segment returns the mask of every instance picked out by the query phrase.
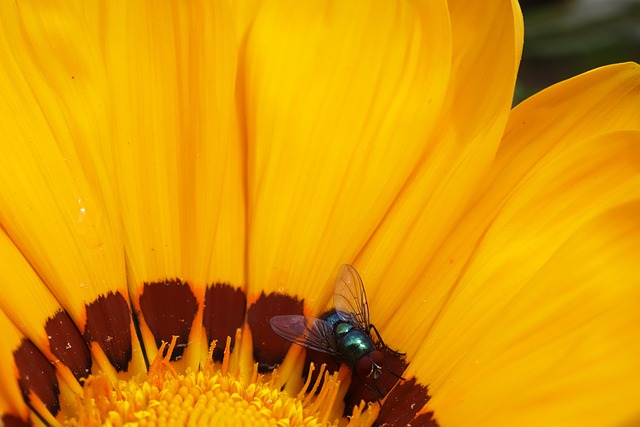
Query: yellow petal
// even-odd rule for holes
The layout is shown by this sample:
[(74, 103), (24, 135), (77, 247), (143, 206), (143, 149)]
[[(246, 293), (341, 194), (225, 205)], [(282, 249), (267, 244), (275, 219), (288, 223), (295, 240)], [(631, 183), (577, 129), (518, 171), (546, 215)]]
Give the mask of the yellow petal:
[[(66, 313), (22, 255), (9, 239), (4, 232), (0, 230), (0, 286), (3, 290), (0, 302), (0, 308), (21, 331), (56, 367), (58, 374), (76, 393), (81, 394), (80, 379), (88, 377), (92, 366), (91, 356), (82, 336)], [(101, 354), (96, 354), (99, 361)]]
[[(544, 199), (558, 210), (578, 196), (551, 192), (554, 188), (558, 191), (582, 191), (577, 185), (585, 168), (607, 171), (603, 179), (604, 184), (597, 188), (598, 194), (613, 196), (611, 203), (623, 203), (625, 198), (618, 198), (607, 185), (622, 185), (622, 180), (634, 175), (633, 167), (628, 166), (629, 150), (635, 150), (620, 142), (617, 146), (598, 146), (581, 138), (612, 130), (637, 127), (640, 123), (638, 81), (638, 67), (625, 64), (594, 71), (560, 84), (532, 98), (512, 112), (519, 118), (510, 118), (508, 130), (494, 166), (480, 189), (472, 196), (480, 199), (463, 220), (458, 219), (452, 234), (448, 229), (441, 243), (432, 244), (429, 234), (420, 234), (420, 227), (409, 227), (403, 236), (407, 242), (387, 274), (371, 274), (391, 292), (383, 294), (383, 307), (375, 308), (375, 287), (371, 287), (370, 300), (372, 313), (382, 316), (386, 313), (394, 314), (389, 324), (382, 318), (384, 336), (393, 342), (394, 334), (406, 341), (405, 324), (415, 325), (415, 332), (420, 338), (409, 343), (409, 352), (427, 336), (428, 331), (453, 293), (460, 276), (468, 267), (467, 262), (478, 249), (479, 242), (498, 214), (503, 215), (505, 225), (511, 219), (538, 221), (543, 219), (532, 213), (538, 211), (537, 200)], [(532, 237), (542, 228), (552, 226), (556, 230), (561, 229), (571, 217), (581, 215), (583, 211), (575, 210), (567, 218), (558, 213), (558, 221), (537, 226), (524, 222), (522, 227)], [(565, 109), (572, 112), (565, 115), (558, 110), (550, 120), (547, 112), (559, 98), (563, 100)], [(513, 200), (514, 191), (520, 196), (517, 213), (506, 214), (504, 204)], [(401, 275), (403, 270), (414, 268), (416, 273), (408, 279), (394, 279), (392, 274)], [(503, 262), (510, 251), (492, 254), (492, 263)], [(406, 283), (412, 289), (409, 297), (394, 290)], [(381, 261), (365, 264), (365, 283), (375, 281), (366, 279), (368, 269), (379, 265)], [(593, 126), (594, 121), (600, 123), (602, 130), (592, 128), (585, 133), (581, 129), (585, 126)], [(424, 212), (421, 220), (427, 224), (436, 216)], [(429, 262), (425, 269), (414, 266), (422, 257)], [(587, 209), (594, 199), (585, 199), (582, 208)], [(598, 182), (589, 182), (586, 175), (582, 184), (597, 186)], [(524, 119), (524, 112), (518, 109), (529, 109), (531, 118)], [(555, 183), (548, 175), (550, 170), (559, 178)], [(538, 172), (542, 159), (548, 169)], [(537, 181), (528, 177), (535, 170)], [(589, 94), (577, 89), (590, 87)], [(433, 228), (432, 236), (443, 232)], [(382, 244), (377, 244), (375, 248), (387, 248)], [(569, 101), (570, 96), (575, 97), (575, 103)], [(522, 126), (523, 120), (532, 125)], [(403, 308), (398, 316), (399, 303)], [(522, 188), (527, 183), (527, 193)], [(419, 260), (412, 263), (407, 261), (413, 259)], [(566, 170), (569, 175), (561, 175)]]
[(246, 52), (242, 58), (248, 144), (249, 232), (249, 291), (284, 291), (303, 296), (308, 305), (318, 311), (330, 295), (334, 269), (343, 262), (352, 260), (381, 219), (420, 158), (431, 148), (423, 143), (441, 109), (449, 76), (451, 37), (446, 4), (440, 1), (418, 2), (291, 2), (274, 1), (263, 4), (249, 34)]
[(260, 9), (265, 1), (263, 0), (237, 0), (232, 2), (231, 3), (235, 18), (237, 38), (238, 44), (241, 45), (246, 41), (247, 34), (250, 30), (254, 20)]
[[(494, 196), (500, 200), (510, 188), (492, 182), (498, 179), (503, 180), (505, 174), (523, 174), (537, 163), (539, 157), (546, 155), (548, 151), (570, 144), (574, 141), (617, 130), (640, 130), (640, 112), (637, 107), (640, 100), (640, 65), (633, 63), (625, 63), (599, 68), (552, 86), (519, 104), (511, 113), (504, 137), (504, 141), (499, 152), (488, 183), (493, 183), (493, 191), (499, 188), (500, 192)], [(512, 184), (516, 180), (508, 180), (506, 185)]]
[[(613, 306), (626, 299), (637, 299), (635, 274), (623, 253), (635, 253), (639, 238), (638, 231), (624, 222), (606, 227), (609, 212), (631, 203), (636, 217), (640, 195), (640, 157), (639, 132), (624, 131), (573, 142), (571, 146), (550, 151), (517, 185), (488, 223), (484, 223), (484, 199), (472, 210), (433, 261), (434, 268), (425, 282), (431, 293), (429, 300), (416, 304), (409, 300), (399, 317), (401, 321), (427, 325), (426, 334), (421, 335), (417, 326), (403, 331), (419, 341), (421, 347), (412, 364), (422, 382), (429, 383), (433, 398), (430, 404), (442, 422), (490, 423), (507, 423), (519, 411), (524, 418), (531, 410), (520, 407), (526, 402), (541, 411), (554, 407), (567, 409), (562, 416), (580, 420), (571, 406), (575, 390), (544, 377), (538, 380), (529, 374), (557, 376), (561, 365), (567, 376), (578, 374), (568, 368), (584, 369), (580, 351), (602, 337), (602, 329), (620, 327)], [(607, 361), (614, 353), (605, 353), (597, 364), (592, 364), (594, 371), (584, 373), (584, 382), (575, 382), (585, 388), (597, 370), (601, 382), (605, 380)], [(622, 284), (619, 277), (610, 282), (605, 271), (600, 275), (591, 274), (592, 268), (608, 264), (616, 277), (628, 275)], [(583, 304), (590, 296), (595, 302), (602, 298), (610, 304), (601, 307)], [(533, 343), (545, 349), (544, 357), (532, 357)], [(575, 352), (559, 347), (564, 339), (580, 350)], [(509, 349), (518, 345), (520, 339), (527, 344), (519, 351)], [(557, 286), (562, 286), (561, 297), (553, 296)], [(625, 209), (623, 217), (633, 218), (632, 212)], [(521, 390), (528, 387), (537, 389), (528, 394)], [(541, 393), (544, 386), (548, 395), (556, 394), (553, 399)], [(604, 341), (600, 351), (610, 345)], [(584, 393), (585, 399), (596, 395)], [(583, 334), (573, 335), (578, 328)], [(493, 396), (490, 401), (481, 396)]]
[[(435, 303), (432, 289), (431, 264), (475, 196), (479, 180), (485, 175), (493, 160), (508, 117), (522, 41), (522, 18), (516, 2), (459, 2), (450, 2), (452, 29), (454, 36), (454, 56), (451, 82), (447, 94), (448, 102), (438, 129), (429, 136), (428, 145), (433, 149), (419, 164), (409, 182), (405, 185), (382, 223), (357, 259), (356, 264), (361, 271), (367, 290), (373, 321), (382, 331), (383, 337), (396, 349), (399, 345), (396, 338), (401, 338), (401, 350), (412, 352), (420, 343), (420, 337), (426, 333), (429, 324), (423, 320), (433, 317), (439, 306)], [(414, 320), (398, 314), (405, 312), (406, 305), (411, 305), (410, 313), (420, 316)]]
[(0, 411), (3, 421), (5, 416), (13, 416), (25, 420), (29, 417), (29, 410), (21, 395), (16, 376), (16, 368), (13, 359), (12, 351), (18, 346), (22, 337), (10, 320), (1, 310), (0, 312), (0, 327), (3, 332), (2, 342), (0, 344), (0, 371), (0, 381), (2, 382), (0, 386)]
[[(128, 374), (145, 368), (137, 340), (127, 338), (136, 336), (127, 301), (123, 252), (117, 224), (109, 221), (114, 208), (108, 193), (97, 187), (99, 174), (90, 163), (81, 163), (74, 141), (93, 138), (105, 126), (100, 112), (100, 102), (94, 98), (100, 95), (100, 76), (95, 74), (95, 57), (72, 54), (77, 50), (89, 52), (83, 30), (82, 10), (70, 3), (68, 8), (43, 8), (27, 5), (5, 4), (2, 11), (3, 29), (0, 40), (4, 54), (0, 75), (0, 127), (3, 133), (3, 155), (0, 160), (0, 221), (8, 234), (56, 297), (66, 309), (88, 341), (94, 343), (94, 354), (104, 352), (99, 363), (107, 370), (107, 357), (117, 370)], [(108, 338), (114, 331), (123, 332), (120, 337), (132, 356), (115, 362), (120, 356)], [(120, 305), (111, 307), (109, 315), (94, 308), (114, 298)]]
[(59, 383), (53, 368), (35, 346), (20, 333), (2, 311), (0, 311), (0, 329), (3, 335), (0, 347), (0, 355), (2, 362), (0, 366), (0, 372), (4, 375), (0, 376), (0, 411), (3, 415), (2, 422), (5, 414), (16, 416), (23, 420), (27, 418), (28, 410), (23, 397), (27, 399), (33, 411), (39, 414), (48, 425), (60, 425), (54, 417), (60, 413), (61, 399), (59, 392)]
[[(129, 268), (132, 302), (140, 320), (142, 334), (149, 357), (153, 358), (160, 340), (170, 341), (174, 332), (156, 325), (161, 316), (175, 316), (186, 324), (178, 343), (178, 347), (191, 343), (184, 360), (187, 365), (196, 366), (202, 352), (202, 315), (205, 287), (215, 282), (232, 281), (233, 286), (241, 286), (244, 275), (244, 194), (239, 137), (235, 112), (234, 89), (236, 74), (236, 36), (231, 13), (226, 4), (221, 2), (184, 3), (160, 6), (153, 2), (138, 2), (116, 5), (112, 3), (106, 8), (105, 33), (106, 67), (113, 85), (111, 97), (117, 115), (112, 122), (113, 153), (109, 153), (118, 190), (119, 208), (124, 226), (126, 255)], [(170, 288), (189, 297), (195, 306), (196, 313), (175, 314), (174, 309), (182, 309), (182, 305), (161, 306), (170, 296), (164, 291)], [(181, 284), (163, 286), (145, 309), (140, 301), (148, 287), (165, 281)], [(230, 254), (220, 252), (220, 246), (228, 246)], [(230, 219), (229, 212), (241, 215)], [(219, 269), (218, 262), (226, 264)]]
[[(492, 342), (500, 343), (504, 325), (511, 325), (515, 320), (500, 315), (519, 297), (530, 307), (513, 312), (522, 318), (541, 309), (526, 299), (526, 289), (539, 283), (537, 276), (555, 258), (567, 241), (580, 242), (584, 227), (604, 212), (638, 198), (638, 154), (638, 133), (618, 133), (591, 139), (585, 138), (619, 129), (638, 129), (638, 67), (629, 63), (597, 70), (551, 88), (522, 104), (514, 111), (495, 166), (478, 203), (438, 251), (417, 290), (389, 326), (390, 332), (397, 330), (423, 344), (412, 365), (422, 383), (431, 385), (432, 401), (438, 420), (463, 421), (477, 425), (485, 417), (492, 424), (513, 423), (512, 414), (537, 413), (532, 409), (523, 409), (522, 402), (540, 402), (540, 388), (516, 402), (520, 394), (516, 382), (519, 375), (528, 379), (527, 388), (538, 380), (521, 373), (533, 367), (531, 359), (513, 361), (508, 366), (503, 358), (481, 370), (479, 364), (491, 354), (500, 355), (504, 348), (492, 347)], [(568, 419), (580, 420), (575, 410), (596, 394), (581, 393), (552, 382), (548, 394), (567, 392), (554, 409), (568, 417), (558, 424), (566, 425)], [(582, 377), (584, 390), (594, 390), (588, 380), (601, 374), (600, 382), (606, 381), (608, 363), (600, 363)], [(556, 373), (553, 363), (565, 366), (576, 362), (571, 357), (561, 364), (550, 346), (542, 364), (552, 373)], [(593, 250), (587, 261), (574, 259), (562, 265), (580, 269), (598, 259), (604, 251)], [(485, 385), (495, 383), (497, 366), (502, 366), (507, 380), (489, 391)], [(623, 417), (629, 414), (628, 400), (621, 399), (614, 415)], [(607, 390), (620, 386), (624, 395), (628, 383), (611, 381)], [(511, 401), (512, 407), (498, 407), (495, 399)], [(553, 405), (541, 405), (538, 411), (553, 411)], [(483, 348), (481, 355), (469, 350), (469, 346)], [(495, 397), (491, 402), (481, 399), (485, 393)], [(560, 334), (561, 327), (546, 332)], [(501, 420), (497, 417), (504, 413), (510, 414)], [(595, 426), (602, 419), (594, 416)], [(476, 389), (479, 394), (468, 398)], [(533, 372), (541, 372), (539, 364)], [(578, 313), (585, 318), (590, 314)]]
[[(422, 363), (436, 362), (429, 369), (439, 373), (431, 375), (432, 406), (441, 424), (464, 425), (549, 425), (568, 426), (635, 425), (640, 419), (637, 398), (640, 370), (640, 313), (637, 308), (640, 302), (639, 273), (636, 257), (640, 250), (640, 204), (636, 201), (603, 213), (579, 228), (552, 254), (536, 273), (522, 282), (518, 274), (507, 271), (485, 284), (484, 288), (503, 288), (502, 301), (491, 306), (481, 300), (468, 307), (478, 315), (483, 312), (477, 328), (461, 333), (456, 327), (448, 332), (452, 336), (436, 344), (443, 333), (434, 333), (432, 345), (426, 345), (417, 358)], [(455, 339), (464, 341), (465, 345), (437, 351), (435, 358), (452, 357), (447, 363), (437, 362), (426, 354), (437, 346), (450, 346)], [(490, 292), (498, 298), (501, 292)], [(459, 316), (467, 316), (458, 308)]]
[(448, 0), (454, 37), (453, 54), (453, 69), (452, 84), (447, 95), (452, 105), (447, 113), (456, 124), (450, 132), (455, 131), (458, 142), (466, 143), (479, 138), (494, 149), (497, 147), (496, 138), (502, 130), (508, 109), (511, 105), (523, 44), (523, 26), (522, 15), (517, 1), (483, 2), (470, 2), (462, 0)]

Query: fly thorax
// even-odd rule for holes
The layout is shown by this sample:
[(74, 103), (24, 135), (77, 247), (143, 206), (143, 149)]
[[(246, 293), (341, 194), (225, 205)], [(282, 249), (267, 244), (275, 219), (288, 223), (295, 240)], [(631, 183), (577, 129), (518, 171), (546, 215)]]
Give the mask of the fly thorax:
[(346, 364), (353, 368), (357, 361), (366, 356), (375, 349), (375, 346), (367, 332), (360, 328), (352, 327), (343, 335), (337, 337), (337, 346), (341, 357)]
[(352, 324), (341, 322), (335, 325), (335, 334), (337, 338), (341, 338), (343, 337), (350, 331), (354, 328)]

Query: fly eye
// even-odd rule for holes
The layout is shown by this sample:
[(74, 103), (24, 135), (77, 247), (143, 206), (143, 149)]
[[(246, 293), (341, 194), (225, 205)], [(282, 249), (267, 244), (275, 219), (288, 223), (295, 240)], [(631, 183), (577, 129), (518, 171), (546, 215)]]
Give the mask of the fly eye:
[(354, 369), (357, 375), (362, 378), (369, 377), (374, 370), (374, 366), (373, 361), (369, 356), (364, 356), (359, 359), (355, 364)]

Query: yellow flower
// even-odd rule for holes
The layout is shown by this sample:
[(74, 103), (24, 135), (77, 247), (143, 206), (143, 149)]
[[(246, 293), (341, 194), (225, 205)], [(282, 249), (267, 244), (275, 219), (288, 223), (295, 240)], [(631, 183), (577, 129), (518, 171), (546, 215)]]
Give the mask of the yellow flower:
[[(640, 268), (640, 66), (630, 63), (604, 67), (551, 87), (510, 110), (522, 42), (522, 20), (516, 1), (257, 1), (249, 2), (59, 2), (5, 2), (0, 8), (0, 120), (3, 138), (0, 160), (0, 329), (0, 414), (5, 425), (73, 423), (161, 423), (316, 425), (350, 420), (353, 425), (635, 425), (640, 423)], [(352, 263), (363, 276), (371, 319), (390, 348), (407, 354), (399, 357), (386, 350), (381, 379), (361, 378), (344, 365), (333, 376), (310, 373), (309, 362), (324, 358), (276, 336), (268, 324), (273, 315), (319, 316), (331, 307), (336, 267)], [(327, 357), (329, 371), (339, 366)]]

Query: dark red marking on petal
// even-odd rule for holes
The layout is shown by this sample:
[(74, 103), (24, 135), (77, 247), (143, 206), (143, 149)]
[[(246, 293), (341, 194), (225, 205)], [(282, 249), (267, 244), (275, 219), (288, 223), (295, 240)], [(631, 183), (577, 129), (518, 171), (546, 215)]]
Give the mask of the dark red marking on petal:
[(427, 387), (417, 383), (415, 377), (399, 384), (390, 392), (385, 401), (374, 424), (376, 426), (407, 426), (407, 425), (424, 427), (431, 426), (438, 426), (437, 422), (434, 418), (432, 412), (417, 415), (423, 408), (430, 399)]
[(6, 427), (27, 427), (32, 426), (31, 420), (27, 419), (26, 420), (14, 415), (9, 414), (5, 414), (0, 418), (1, 422), (0, 424)]
[(244, 321), (246, 309), (246, 296), (244, 292), (227, 284), (217, 283), (207, 288), (205, 294), (203, 320), (203, 325), (206, 331), (208, 344), (217, 339), (213, 354), (213, 359), (217, 361), (222, 361), (227, 337), (231, 337), (231, 344), (230, 349), (233, 350), (235, 343), (235, 338), (236, 330), (241, 327)]
[(263, 292), (258, 299), (249, 309), (247, 315), (247, 320), (252, 333), (253, 351), (254, 360), (258, 361), (258, 372), (263, 373), (273, 371), (283, 360), (292, 343), (275, 334), (271, 328), (269, 320), (272, 317), (278, 315), (303, 315), (303, 301), (288, 295), (277, 293), (272, 293), (266, 296)]
[(96, 341), (104, 352), (110, 362), (117, 372), (127, 371), (132, 355), (131, 316), (129, 304), (122, 294), (118, 292), (109, 292), (108, 294), (99, 296), (96, 300), (86, 305), (86, 321), (84, 333), (85, 341), (89, 344)]
[(163, 341), (171, 342), (173, 335), (178, 336), (177, 342), (170, 359), (174, 361), (181, 358), (188, 343), (191, 328), (198, 309), (198, 302), (189, 285), (178, 279), (172, 279), (159, 282), (145, 283), (140, 300), (140, 306), (144, 319), (155, 338), (156, 345), (160, 347)]
[(25, 401), (29, 403), (29, 391), (33, 392), (44, 404), (54, 417), (60, 411), (59, 394), (59, 386), (54, 367), (32, 342), (27, 339), (23, 339), (19, 347), (13, 353), (15, 364), (19, 373), (18, 383)]
[(45, 324), (45, 330), (47, 334), (51, 351), (60, 361), (70, 369), (74, 376), (78, 381), (89, 376), (91, 372), (92, 360), (90, 352), (80, 332), (66, 311), (60, 310), (53, 317), (49, 318)]
[(431, 412), (424, 413), (417, 416), (411, 423), (412, 426), (419, 427), (440, 427), (434, 416), (434, 411), (429, 411)]
[(368, 402), (374, 402), (380, 399), (380, 395), (376, 389), (376, 385), (382, 393), (387, 394), (399, 380), (396, 375), (402, 375), (408, 364), (404, 356), (400, 356), (384, 348), (377, 349), (382, 352), (384, 356), (384, 365), (382, 368), (380, 377), (374, 381), (372, 377), (364, 378), (353, 373), (351, 383), (344, 399), (345, 405), (344, 416), (351, 415), (354, 407), (360, 404), (361, 400)]
[[(310, 363), (313, 362), (315, 366), (314, 370), (311, 374), (311, 386), (313, 386), (318, 377), (321, 365), (326, 363), (326, 370), (331, 373), (339, 370), (340, 364), (334, 357), (329, 354), (307, 349), (306, 351), (305, 362), (302, 374), (303, 380), (306, 381), (309, 373)], [(324, 378), (322, 378), (319, 386), (316, 391), (316, 395), (320, 392), (323, 384)]]

